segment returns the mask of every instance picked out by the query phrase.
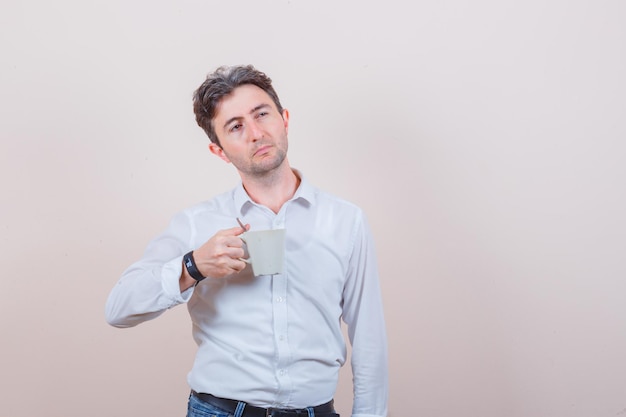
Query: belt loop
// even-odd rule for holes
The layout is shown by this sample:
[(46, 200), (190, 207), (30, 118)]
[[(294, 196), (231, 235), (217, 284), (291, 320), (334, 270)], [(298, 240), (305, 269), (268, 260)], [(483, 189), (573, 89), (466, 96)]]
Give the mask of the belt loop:
[(236, 408), (234, 413), (234, 417), (241, 417), (245, 408), (246, 404), (245, 402), (239, 401)]
[(308, 413), (308, 417), (314, 417), (315, 415), (313, 407), (307, 407), (306, 409)]

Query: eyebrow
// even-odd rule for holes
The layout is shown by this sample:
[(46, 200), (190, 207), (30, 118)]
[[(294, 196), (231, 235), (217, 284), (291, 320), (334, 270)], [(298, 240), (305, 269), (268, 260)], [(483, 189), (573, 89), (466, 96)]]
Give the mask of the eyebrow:
[[(256, 106), (252, 109), (250, 110), (249, 114), (252, 114), (262, 109), (271, 107), (268, 103), (263, 103)], [(228, 125), (235, 121), (242, 119), (244, 117), (238, 116), (236, 116), (229, 119), (224, 123), (223, 128), (226, 129)]]

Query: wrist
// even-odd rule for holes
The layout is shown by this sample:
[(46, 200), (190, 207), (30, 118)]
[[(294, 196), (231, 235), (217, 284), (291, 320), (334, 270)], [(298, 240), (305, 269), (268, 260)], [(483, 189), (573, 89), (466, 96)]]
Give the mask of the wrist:
[(183, 256), (183, 266), (186, 270), (187, 274), (196, 281), (199, 282), (207, 278), (203, 276), (198, 269), (193, 256), (193, 250)]

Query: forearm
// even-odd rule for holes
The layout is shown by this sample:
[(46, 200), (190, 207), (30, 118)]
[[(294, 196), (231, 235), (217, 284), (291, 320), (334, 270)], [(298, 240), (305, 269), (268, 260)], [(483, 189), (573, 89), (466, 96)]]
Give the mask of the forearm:
[(186, 214), (180, 213), (172, 219), (168, 228), (160, 235), (150, 242), (141, 259), (129, 267), (123, 274), (109, 295), (106, 305), (106, 319), (112, 325), (118, 327), (130, 327), (157, 317), (169, 308), (188, 300), (193, 289), (188, 287), (181, 291), (181, 275), (183, 274), (182, 259), (184, 253), (189, 250), (191, 232), (190, 219)]
[(387, 411), (388, 391), (388, 354), (386, 332), (381, 301), (379, 297), (372, 294), (366, 295), (367, 301), (367, 308), (363, 308), (349, 326), (349, 332), (352, 345), (351, 363), (353, 376), (354, 393), (353, 410), (353, 417), (378, 416), (385, 416)]
[(162, 265), (155, 265), (144, 261), (140, 261), (130, 267), (122, 276), (109, 295), (105, 310), (107, 322), (116, 327), (132, 327), (142, 322), (156, 318), (166, 310), (187, 300), (192, 290), (180, 293), (180, 278), (183, 268), (180, 258), (176, 258)]
[(353, 376), (353, 389), (354, 393), (353, 406), (353, 417), (378, 416), (382, 417), (386, 416), (387, 411), (388, 393), (388, 377), (387, 348), (384, 333), (376, 342), (372, 341), (368, 346), (359, 347), (358, 344), (353, 348), (351, 361)]

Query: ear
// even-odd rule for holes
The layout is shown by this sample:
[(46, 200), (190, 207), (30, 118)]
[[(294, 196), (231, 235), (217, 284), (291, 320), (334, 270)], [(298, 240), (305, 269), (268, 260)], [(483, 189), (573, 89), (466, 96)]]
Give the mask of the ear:
[(288, 134), (289, 116), (289, 112), (287, 109), (283, 109), (282, 116), (282, 117), (284, 121), (284, 125), (285, 129), (287, 132)]
[(209, 150), (215, 155), (226, 162), (226, 163), (230, 163), (231, 162), (221, 147), (215, 143), (211, 142), (208, 146)]

